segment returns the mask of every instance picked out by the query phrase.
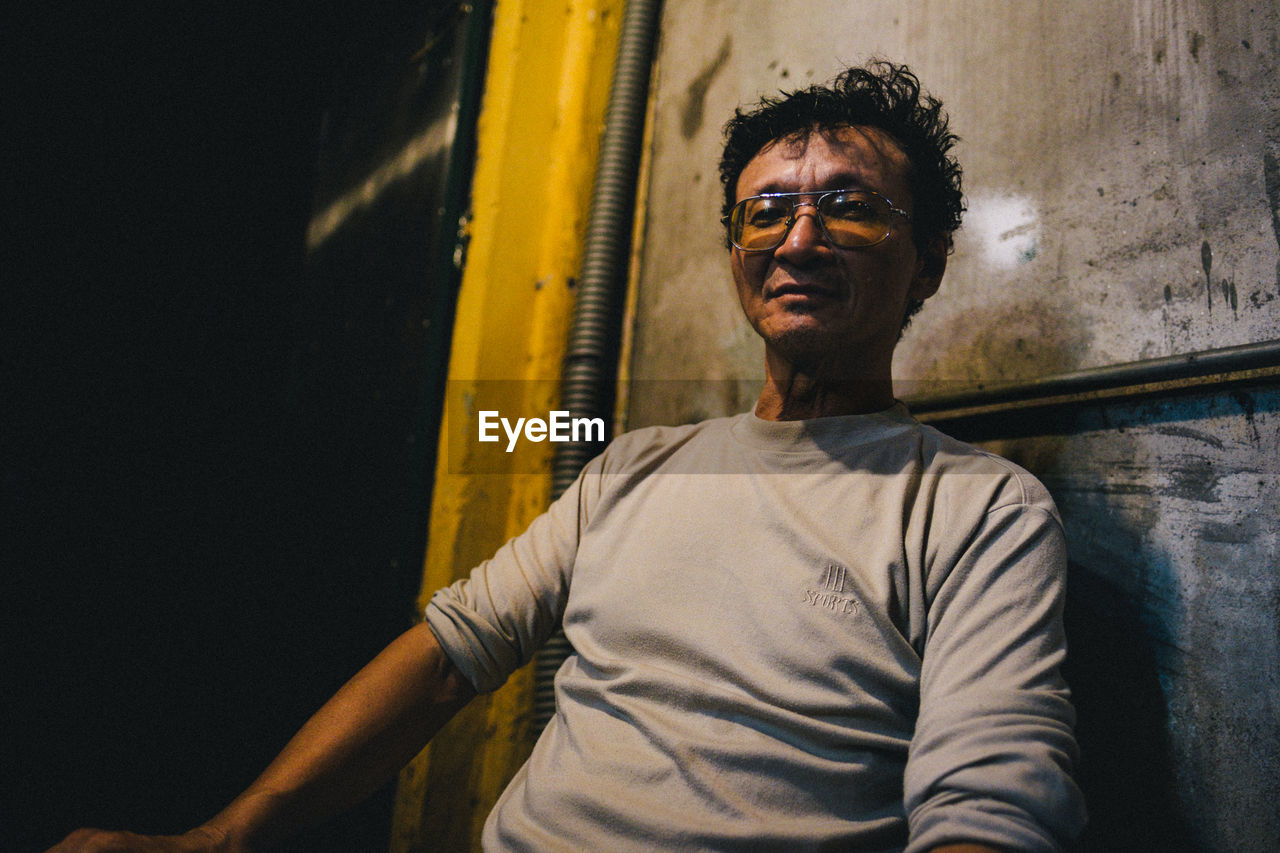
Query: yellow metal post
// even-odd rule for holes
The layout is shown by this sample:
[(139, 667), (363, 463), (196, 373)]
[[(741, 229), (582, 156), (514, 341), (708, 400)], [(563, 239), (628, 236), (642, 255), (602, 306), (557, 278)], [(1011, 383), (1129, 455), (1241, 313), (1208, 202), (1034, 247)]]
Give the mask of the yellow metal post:
[[(553, 444), (523, 442), (509, 455), (501, 443), (479, 445), (477, 412), (482, 406), (510, 417), (544, 417), (555, 406), (559, 373), (573, 307), (573, 278), (579, 267), (600, 134), (604, 121), (623, 8), (622, 0), (551, 2), (544, 0), (498, 0), (478, 132), (469, 245), (456, 313), (420, 606), (438, 589), (465, 575), (547, 507)], [(401, 775), (390, 847), (395, 852), (478, 849), (480, 829), (496, 798), (528, 754), (533, 672), (526, 667), (496, 693), (473, 702)]]

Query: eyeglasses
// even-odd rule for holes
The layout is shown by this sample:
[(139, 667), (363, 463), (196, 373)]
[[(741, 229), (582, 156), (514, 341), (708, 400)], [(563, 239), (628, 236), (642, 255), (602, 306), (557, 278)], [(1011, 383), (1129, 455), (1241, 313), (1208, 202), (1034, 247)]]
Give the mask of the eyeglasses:
[(771, 251), (782, 245), (795, 221), (797, 208), (807, 204), (815, 209), (817, 220), (826, 239), (834, 246), (841, 248), (867, 247), (880, 243), (890, 235), (895, 214), (910, 222), (910, 215), (890, 203), (888, 199), (875, 192), (863, 190), (836, 190), (820, 193), (772, 193), (746, 198), (736, 204), (729, 215), (721, 221), (727, 226), (730, 242), (742, 251), (755, 252)]

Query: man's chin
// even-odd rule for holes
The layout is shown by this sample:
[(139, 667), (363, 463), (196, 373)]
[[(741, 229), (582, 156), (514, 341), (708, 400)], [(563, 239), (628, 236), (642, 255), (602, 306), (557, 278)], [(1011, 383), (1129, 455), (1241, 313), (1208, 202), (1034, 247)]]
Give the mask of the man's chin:
[(817, 324), (793, 323), (766, 338), (767, 344), (773, 351), (795, 366), (816, 366), (830, 362), (834, 358), (841, 358), (852, 354), (849, 346), (842, 336), (834, 333), (830, 330)]
[(816, 376), (865, 376), (872, 365), (891, 360), (893, 347), (897, 340), (889, 342), (887, 357), (878, 357), (878, 347), (874, 342), (859, 338), (846, 329), (834, 330), (827, 326), (815, 323), (796, 322), (767, 330), (768, 334), (762, 333), (768, 349), (776, 356), (780, 357), (797, 370)]

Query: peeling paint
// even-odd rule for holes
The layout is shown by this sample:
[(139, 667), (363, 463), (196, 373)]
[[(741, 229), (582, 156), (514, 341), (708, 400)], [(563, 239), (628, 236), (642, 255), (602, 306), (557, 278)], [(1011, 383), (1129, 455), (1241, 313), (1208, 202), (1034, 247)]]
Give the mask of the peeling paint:
[(1023, 195), (976, 192), (970, 196), (964, 227), (979, 241), (984, 259), (989, 265), (998, 269), (1010, 269), (1032, 261), (1038, 252), (1038, 240), (1040, 227), (1039, 216), (1032, 198)]

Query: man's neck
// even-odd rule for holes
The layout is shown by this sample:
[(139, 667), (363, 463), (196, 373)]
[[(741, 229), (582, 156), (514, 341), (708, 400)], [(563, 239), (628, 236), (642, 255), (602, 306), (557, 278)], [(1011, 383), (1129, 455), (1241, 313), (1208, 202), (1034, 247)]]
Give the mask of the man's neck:
[(783, 421), (877, 412), (891, 407), (894, 402), (891, 380), (888, 375), (853, 379), (826, 380), (795, 370), (783, 372), (767, 369), (766, 381), (755, 407), (755, 414), (762, 419)]

